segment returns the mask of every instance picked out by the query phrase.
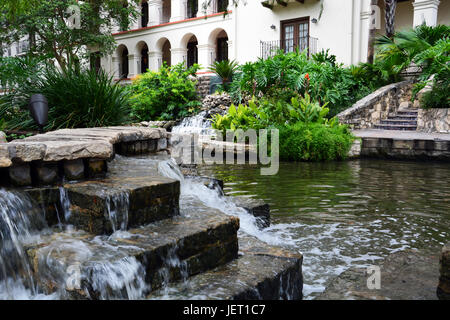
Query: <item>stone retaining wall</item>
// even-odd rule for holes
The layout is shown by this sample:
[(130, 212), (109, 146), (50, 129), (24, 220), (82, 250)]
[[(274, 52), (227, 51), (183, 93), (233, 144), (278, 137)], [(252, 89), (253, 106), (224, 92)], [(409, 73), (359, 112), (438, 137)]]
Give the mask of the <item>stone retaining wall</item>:
[(429, 133), (435, 132), (444, 133), (450, 133), (450, 108), (435, 108), (431, 109), (419, 109), (418, 116), (417, 126), (417, 130)]
[(382, 119), (386, 119), (390, 113), (395, 113), (400, 108), (409, 108), (412, 106), (411, 97), (412, 82), (407, 81), (397, 83), (388, 85), (379, 89), (355, 103), (352, 107), (342, 112), (337, 115), (341, 123), (348, 124), (354, 129), (364, 129), (371, 128)]

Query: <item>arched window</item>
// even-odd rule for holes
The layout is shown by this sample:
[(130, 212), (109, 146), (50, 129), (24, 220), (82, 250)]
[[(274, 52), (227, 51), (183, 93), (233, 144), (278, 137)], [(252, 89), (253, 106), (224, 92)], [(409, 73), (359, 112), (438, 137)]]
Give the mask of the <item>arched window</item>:
[(143, 28), (148, 26), (149, 16), (149, 8), (148, 3), (147, 1), (143, 1), (141, 5), (141, 25)]
[(169, 66), (171, 66), (171, 45), (169, 41), (167, 40), (166, 40), (162, 48), (162, 58), (163, 62), (164, 62)]

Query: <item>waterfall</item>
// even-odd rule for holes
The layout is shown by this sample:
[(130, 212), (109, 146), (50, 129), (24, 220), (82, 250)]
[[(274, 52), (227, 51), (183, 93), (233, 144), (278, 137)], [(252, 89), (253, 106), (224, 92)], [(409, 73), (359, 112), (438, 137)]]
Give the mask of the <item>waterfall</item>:
[(180, 181), (181, 190), (180, 205), (182, 207), (187, 207), (192, 200), (199, 201), (208, 207), (216, 209), (228, 215), (238, 217), (240, 221), (240, 230), (265, 242), (272, 245), (276, 245), (285, 244), (285, 241), (275, 234), (267, 232), (259, 228), (257, 222), (257, 218), (249, 214), (245, 209), (238, 206), (224, 196), (221, 190), (211, 189), (206, 186), (201, 182), (194, 179), (185, 179), (174, 159), (159, 162), (158, 170), (161, 175)]
[(34, 205), (30, 198), (26, 194), (13, 191), (8, 191), (4, 189), (0, 189), (0, 299), (24, 299), (37, 297), (38, 290), (35, 283), (30, 265), (24, 249), (24, 243), (30, 240), (37, 235), (38, 230), (42, 229), (45, 225), (45, 221), (41, 209)]
[(191, 117), (184, 118), (179, 125), (172, 128), (172, 133), (177, 134), (193, 134), (191, 133), (202, 135), (215, 135), (215, 131), (216, 130), (212, 129), (212, 124), (211, 120), (206, 118), (207, 112), (203, 111), (196, 115)]

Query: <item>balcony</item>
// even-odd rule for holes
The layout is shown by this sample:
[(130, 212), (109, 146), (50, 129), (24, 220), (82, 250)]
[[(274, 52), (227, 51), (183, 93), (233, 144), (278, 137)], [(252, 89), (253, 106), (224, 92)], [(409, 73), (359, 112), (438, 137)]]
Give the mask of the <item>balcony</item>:
[(299, 40), (300, 46), (291, 46), (285, 41), (276, 40), (272, 41), (260, 41), (260, 58), (265, 59), (269, 57), (273, 57), (280, 50), (286, 53), (293, 52), (297, 47), (301, 51), (308, 49), (308, 57), (318, 52), (318, 38), (310, 37), (302, 38)]

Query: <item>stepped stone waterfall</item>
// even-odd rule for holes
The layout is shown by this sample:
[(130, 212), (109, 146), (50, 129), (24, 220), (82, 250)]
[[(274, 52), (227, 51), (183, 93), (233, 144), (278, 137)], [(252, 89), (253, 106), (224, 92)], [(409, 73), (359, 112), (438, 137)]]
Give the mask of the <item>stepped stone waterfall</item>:
[[(301, 299), (303, 282), (302, 273), (302, 256), (273, 246), (269, 235), (265, 233), (259, 217), (252, 214), (252, 207), (224, 196), (219, 183), (213, 184), (208, 178), (185, 177), (176, 163), (159, 146), (165, 146), (161, 141), (151, 142), (152, 136), (162, 140), (163, 133), (152, 133), (147, 130), (144, 134), (139, 134), (130, 129), (122, 129), (93, 130), (80, 141), (86, 143), (95, 138), (98, 143), (112, 143), (108, 157), (102, 158), (98, 152), (95, 159), (84, 159), (79, 164), (84, 167), (84, 174), (73, 180), (67, 179), (67, 170), (58, 170), (58, 176), (45, 182), (45, 175), (37, 168), (53, 168), (45, 159), (45, 153), (40, 164), (33, 162), (17, 162), (17, 156), (11, 158), (12, 167), (3, 168), (2, 174), (10, 178), (0, 192), (0, 299), (186, 299), (194, 297), (202, 299)], [(34, 142), (28, 141), (31, 149), (37, 142), (56, 147), (56, 138), (66, 141), (55, 133), (34, 137)], [(30, 168), (32, 179), (27, 187), (19, 187), (13, 172)], [(99, 165), (98, 175), (90, 175), (94, 163)], [(61, 159), (57, 167), (64, 168), (67, 160)], [(21, 146), (14, 144), (10, 148), (19, 148), (28, 143), (25, 139)], [(64, 135), (77, 136), (77, 131), (70, 133), (65, 130)], [(121, 137), (110, 137), (116, 131)]]

